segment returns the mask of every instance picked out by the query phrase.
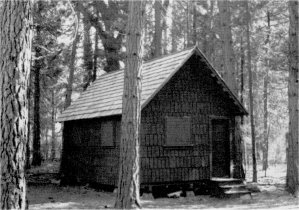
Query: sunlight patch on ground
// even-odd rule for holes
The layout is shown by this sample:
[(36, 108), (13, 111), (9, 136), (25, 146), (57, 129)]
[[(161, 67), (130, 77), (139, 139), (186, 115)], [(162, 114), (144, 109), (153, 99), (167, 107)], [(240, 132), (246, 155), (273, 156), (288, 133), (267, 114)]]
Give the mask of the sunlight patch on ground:
[(36, 210), (41, 209), (70, 209), (75, 206), (78, 206), (78, 204), (73, 202), (62, 203), (58, 202), (60, 203), (47, 203), (32, 205), (31, 204), (30, 209)]
[[(221, 199), (205, 195), (195, 196), (190, 193), (188, 197), (172, 198), (166, 198), (154, 199), (151, 194), (144, 194), (141, 198), (141, 204), (143, 209), (229, 209), (240, 210), (263, 209), (299, 209), (298, 199), (293, 197), (285, 191), (285, 181), (286, 165), (278, 165), (269, 168), (267, 177), (264, 177), (261, 170), (259, 170), (258, 177), (258, 181), (257, 185), (261, 192), (252, 194), (252, 198), (239, 198)], [(29, 185), (28, 190), (29, 209), (37, 210), (48, 209), (103, 209), (106, 207), (113, 207), (115, 200), (115, 194), (111, 193), (94, 190), (86, 186), (62, 187), (52, 182), (52, 184)], [(55, 171), (55, 164), (47, 163), (45, 167), (40, 167), (32, 170), (31, 173), (37, 172), (41, 173), (46, 172), (47, 167), (51, 168), (51, 171)], [(248, 182), (250, 185), (250, 177), (249, 176)]]

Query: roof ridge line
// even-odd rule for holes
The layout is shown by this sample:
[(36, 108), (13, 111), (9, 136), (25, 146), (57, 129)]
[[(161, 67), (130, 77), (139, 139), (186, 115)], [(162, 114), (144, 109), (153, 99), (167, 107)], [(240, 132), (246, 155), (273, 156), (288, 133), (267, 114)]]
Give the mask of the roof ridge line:
[[(144, 59), (142, 64), (148, 63), (153, 61), (157, 60), (170, 56), (186, 51), (193, 49), (193, 50), (197, 48), (197, 45), (194, 46), (186, 48), (182, 49), (184, 50), (174, 52), (169, 54), (165, 54), (159, 57), (153, 58), (149, 60), (145, 61), (144, 62)], [(120, 69), (108, 72), (103, 73), (105, 74), (100, 75), (100, 77), (106, 76), (106, 75), (118, 72), (120, 72), (120, 71), (125, 69), (126, 68), (122, 68)]]

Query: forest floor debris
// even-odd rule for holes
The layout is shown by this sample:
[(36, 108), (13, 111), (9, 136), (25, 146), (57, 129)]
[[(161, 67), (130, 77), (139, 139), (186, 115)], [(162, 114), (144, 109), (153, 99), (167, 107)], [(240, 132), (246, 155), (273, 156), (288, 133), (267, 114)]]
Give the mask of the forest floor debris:
[[(143, 209), (220, 209), (298, 209), (299, 205), (298, 200), (285, 191), (284, 187), (285, 165), (280, 165), (269, 169), (268, 177), (259, 177), (257, 186), (261, 192), (252, 193), (252, 198), (246, 197), (223, 199), (212, 197), (208, 195), (191, 196), (174, 198), (163, 198), (155, 199), (149, 194), (144, 194), (141, 199), (141, 202)], [(103, 209), (106, 207), (113, 207), (115, 197), (115, 193), (109, 192), (98, 191), (87, 186), (72, 186), (62, 187), (54, 180), (57, 178), (49, 176), (51, 181), (44, 184), (30, 184), (28, 190), (29, 209), (39, 210), (42, 209)], [(32, 169), (29, 174), (31, 174), (31, 178), (35, 176), (39, 177), (35, 174), (46, 174), (46, 170), (38, 169)], [(50, 169), (50, 174), (57, 172), (56, 168), (52, 170), (52, 165), (47, 165)], [(32, 182), (36, 181), (33, 178)]]

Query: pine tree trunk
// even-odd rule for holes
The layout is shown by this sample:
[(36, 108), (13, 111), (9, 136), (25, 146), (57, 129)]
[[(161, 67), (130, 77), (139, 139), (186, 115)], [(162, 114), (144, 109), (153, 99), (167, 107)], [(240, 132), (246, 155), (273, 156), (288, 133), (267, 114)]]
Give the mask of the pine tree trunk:
[(247, 48), (247, 54), (248, 64), (249, 84), (249, 93), (250, 113), (250, 120), (251, 128), (252, 148), (252, 157), (253, 177), (253, 182), (257, 182), (257, 174), (256, 155), (256, 148), (255, 133), (254, 116), (253, 109), (254, 111), (253, 102), (252, 78), (251, 61), (251, 55), (250, 36), (250, 25), (251, 17), (249, 9), (249, 3), (247, 1), (245, 2), (247, 17), (247, 24), (246, 28)]
[(205, 3), (207, 6), (208, 13), (205, 15), (204, 19), (205, 25), (204, 23), (203, 38), (204, 38), (202, 48), (204, 54), (207, 58), (208, 60), (212, 61), (212, 55), (214, 50), (213, 41), (212, 26), (213, 20), (214, 6), (214, 2), (212, 1), (210, 2), (210, 6), (206, 0)]
[(193, 33), (192, 35), (193, 45), (195, 45), (197, 44), (197, 14), (196, 5), (196, 1), (194, 1), (193, 4), (193, 27), (192, 25)]
[[(43, 64), (43, 59), (37, 59), (39, 60), (35, 60), (33, 68), (34, 78), (34, 97), (33, 118), (33, 154), (32, 165), (35, 166), (40, 166), (41, 164), (42, 159), (41, 154), (41, 145), (40, 140), (41, 142), (40, 133), (40, 72), (42, 68)], [(41, 26), (37, 24), (36, 29), (36, 34), (35, 39), (37, 44), (41, 45), (42, 41), (41, 32)], [(42, 56), (41, 47), (37, 46), (35, 48), (35, 57), (39, 58), (40, 57)], [(39, 15), (42, 10), (42, 1), (40, 0), (37, 3), (37, 7), (36, 14)]]
[[(228, 0), (223, 0), (225, 1), (218, 2), (220, 14), (221, 16), (222, 46), (224, 57), (224, 78), (231, 90), (237, 95), (238, 92), (236, 83), (236, 74), (234, 58), (233, 45), (231, 27), (231, 21), (230, 6)], [(242, 163), (243, 163), (242, 158), (242, 144), (243, 144), (241, 128), (240, 127), (241, 121), (241, 117), (235, 117), (235, 138), (233, 144), (234, 144), (233, 149), (234, 147), (233, 156), (234, 156), (233, 161), (234, 165), (233, 170), (233, 177), (238, 178), (245, 178), (245, 176)]]
[[(241, 36), (240, 47), (241, 54), (240, 57), (240, 72), (241, 70), (240, 75), (240, 100), (241, 104), (245, 105), (244, 104), (244, 73), (245, 59), (245, 55), (243, 43), (243, 32)], [(242, 116), (241, 121), (241, 123), (242, 125), (244, 120)]]
[(190, 37), (190, 24), (189, 26), (190, 22), (190, 1), (187, 1), (186, 4), (187, 4), (186, 7), (187, 5), (186, 12), (186, 28), (185, 37), (186, 35), (184, 42), (185, 49), (187, 47), (191, 47), (192, 45)]
[[(79, 37), (78, 31), (76, 35), (76, 36), (72, 44), (72, 48), (70, 61), (69, 68), (69, 75), (67, 87), (66, 92), (65, 102), (64, 109), (71, 105), (72, 88), (73, 84), (74, 77), (75, 65), (76, 57), (77, 45), (79, 41), (80, 35)], [(79, 25), (80, 19), (80, 14), (81, 13), (77, 12), (78, 23)]]
[(176, 15), (176, 12), (174, 8), (175, 4), (174, 0), (172, 3), (172, 15), (171, 13), (172, 18), (171, 31), (171, 50), (172, 52), (176, 52), (177, 50), (177, 40), (176, 27), (176, 23), (175, 19)]
[[(77, 45), (79, 41), (80, 36), (78, 30), (75, 39), (73, 40), (72, 47), (71, 56), (69, 66), (69, 74), (67, 86), (66, 90), (66, 94), (64, 108), (65, 109), (71, 105), (71, 101), (73, 86), (74, 79), (75, 65), (76, 57)], [(62, 140), (62, 145), (61, 157), (60, 174), (62, 178), (64, 178), (63, 176), (65, 165), (66, 159), (65, 161), (66, 155), (64, 151), (65, 140), (63, 138)], [(52, 123), (51, 131), (52, 129), (52, 147), (54, 146), (55, 148), (55, 124), (54, 126), (52, 121), (51, 125)], [(77, 12), (78, 25), (80, 22), (80, 12)], [(62, 131), (64, 128), (64, 123), (62, 126)], [(51, 153), (52, 155), (52, 151), (51, 149)]]
[(289, 133), (288, 138), (287, 171), (287, 178), (286, 187), (289, 192), (298, 197), (299, 179), (299, 147), (298, 143), (299, 139), (298, 133), (299, 127), (298, 121), (299, 115), (298, 111), (299, 107), (298, 102), (299, 104), (298, 93), (299, 91), (298, 76), (298, 29), (299, 22), (298, 21), (298, 1), (289, 1), (289, 17), (290, 21), (289, 32), (289, 76), (288, 93), (289, 99), (288, 103), (289, 107)]
[(169, 0), (164, 0), (163, 5), (162, 12), (163, 16), (162, 17), (162, 32), (163, 36), (162, 53), (163, 55), (167, 54), (168, 36), (167, 18), (168, 17), (167, 14), (167, 12), (169, 4)]
[(52, 120), (51, 125), (52, 137), (51, 144), (52, 142), (51, 149), (51, 159), (54, 160), (55, 160), (56, 156), (56, 143), (55, 126), (55, 92), (53, 89), (52, 91), (51, 108), (52, 108), (51, 117)]
[(44, 153), (45, 157), (44, 155), (45, 160), (48, 160), (49, 156), (49, 149), (48, 134), (48, 128), (46, 128), (45, 131), (45, 155)]
[(0, 112), (0, 155), (1, 159), (0, 172), (0, 209), (26, 209), (26, 185), (24, 169), (26, 156), (26, 144), (28, 140), (28, 92), (30, 68), (31, 50), (31, 29), (30, 31), (32, 3), (31, 1), (7, 1), (3, 2), (0, 14), (0, 46)]
[[(40, 93), (40, 72), (41, 68), (38, 67), (38, 64), (36, 64), (34, 70), (31, 72), (34, 72), (34, 98), (33, 117), (33, 154), (32, 165), (35, 166), (40, 166), (41, 164), (41, 159), (40, 140)], [(41, 54), (36, 51), (36, 54), (37, 56), (41, 56)]]
[(154, 43), (155, 48), (154, 51), (154, 57), (159, 57), (161, 55), (162, 51), (162, 34), (161, 17), (161, 12), (162, 6), (161, 8), (162, 2), (161, 0), (155, 0), (154, 6), (155, 8), (155, 26)]
[(231, 21), (230, 6), (228, 0), (224, 0), (222, 1), (218, 1), (218, 4), (221, 17), (221, 23), (222, 45), (224, 60), (224, 79), (227, 83), (230, 88), (233, 92), (233, 93), (237, 95), (238, 91), (237, 92), (236, 77), (235, 66), (233, 48), (233, 44), (231, 28)]
[[(241, 34), (240, 47), (241, 54), (240, 57), (240, 101), (244, 106), (244, 73), (245, 59), (245, 55), (243, 43), (243, 33)], [(246, 143), (243, 139), (242, 146), (242, 160), (243, 164), (244, 174), (246, 174), (248, 164), (247, 163), (247, 156)], [(244, 121), (244, 117), (242, 115), (240, 124), (243, 125)]]
[(26, 169), (30, 169), (31, 167), (31, 159), (30, 161), (31, 155), (31, 130), (32, 132), (31, 125), (31, 116), (32, 110), (31, 112), (32, 104), (31, 106), (32, 102), (31, 98), (32, 94), (31, 90), (32, 76), (34, 74), (30, 73), (29, 80), (28, 98), (28, 140), (26, 144), (26, 160), (25, 167)]
[(129, 13), (127, 31), (127, 38), (126, 47), (127, 53), (126, 66), (124, 74), (124, 90), (123, 97), (122, 120), (122, 134), (120, 148), (120, 161), (118, 191), (117, 190), (115, 208), (127, 208), (140, 207), (139, 188), (139, 178), (140, 162), (139, 153), (140, 141), (139, 137), (141, 114), (141, 106), (140, 102), (141, 98), (141, 78), (142, 74), (141, 70), (143, 51), (143, 27), (145, 8), (145, 1), (129, 1)]
[(84, 31), (83, 50), (83, 65), (85, 73), (83, 81), (83, 91), (85, 91), (90, 84), (92, 80), (93, 63), (92, 54), (92, 48), (90, 36), (90, 30), (91, 26), (88, 18), (87, 17), (83, 17)]
[[(96, 80), (97, 76), (97, 68), (98, 50), (99, 52), (98, 45), (99, 34), (99, 30), (100, 29), (96, 28), (95, 38), (94, 43), (95, 41), (94, 48), (93, 64), (93, 70), (92, 77), (91, 81), (94, 82)], [(97, 18), (99, 18), (99, 14), (96, 8), (97, 16)]]
[[(266, 61), (266, 70), (264, 78), (263, 94), (264, 114), (264, 129), (263, 133), (264, 137), (263, 150), (263, 169), (265, 173), (265, 177), (267, 175), (268, 161), (268, 140), (269, 136), (268, 127), (268, 91), (269, 75), (270, 63), (269, 58), (266, 58), (265, 63)], [(266, 51), (265, 53), (268, 57), (268, 48), (270, 48), (270, 34), (271, 30), (270, 21), (270, 13), (271, 12), (267, 11), (267, 20), (268, 30), (267, 37), (265, 43), (266, 47)]]

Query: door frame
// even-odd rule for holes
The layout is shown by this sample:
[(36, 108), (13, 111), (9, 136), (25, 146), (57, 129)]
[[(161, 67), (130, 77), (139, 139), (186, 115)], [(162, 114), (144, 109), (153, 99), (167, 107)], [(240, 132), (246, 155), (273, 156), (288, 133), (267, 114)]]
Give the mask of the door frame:
[(232, 156), (232, 148), (234, 129), (233, 122), (232, 118), (231, 118), (227, 116), (222, 116), (210, 115), (208, 116), (209, 120), (209, 143), (210, 149), (209, 153), (210, 161), (210, 178), (212, 178), (213, 166), (212, 162), (213, 156), (213, 149), (212, 130), (212, 121), (215, 120), (228, 120), (229, 134), (229, 173), (229, 177), (230, 179), (233, 175), (233, 172), (232, 167), (233, 169)]

